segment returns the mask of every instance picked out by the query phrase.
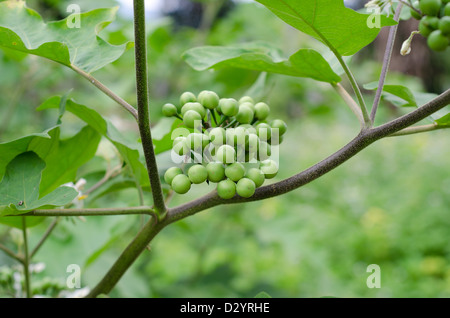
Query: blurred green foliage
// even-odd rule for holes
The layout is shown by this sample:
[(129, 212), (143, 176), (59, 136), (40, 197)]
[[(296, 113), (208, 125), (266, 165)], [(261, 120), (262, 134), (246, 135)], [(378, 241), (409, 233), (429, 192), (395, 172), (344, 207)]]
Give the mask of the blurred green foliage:
[[(345, 164), (318, 180), (286, 195), (255, 203), (217, 207), (175, 224), (164, 230), (125, 275), (111, 294), (115, 297), (253, 297), (263, 290), (273, 297), (450, 297), (450, 181), (448, 136), (446, 130), (421, 135), (387, 139), (373, 145)], [(209, 29), (203, 30), (175, 26), (170, 18), (151, 19), (148, 28), (151, 119), (155, 125), (161, 117), (161, 106), (167, 102), (175, 102), (183, 91), (213, 90), (224, 97), (240, 97), (250, 89), (261, 93), (257, 97), (268, 102), (276, 114), (287, 122), (289, 129), (281, 149), (281, 171), (274, 181), (288, 177), (314, 164), (340, 148), (356, 134), (359, 128), (351, 113), (328, 84), (284, 76), (268, 75), (263, 86), (253, 86), (260, 74), (235, 68), (196, 73), (179, 58), (186, 49), (201, 45), (226, 45), (258, 40), (268, 41), (279, 47), (288, 55), (303, 47), (312, 47), (324, 51), (322, 45), (288, 27), (263, 8), (250, 3), (238, 5)], [(33, 56), (19, 58), (7, 50), (0, 50), (0, 143), (53, 126), (58, 118), (55, 111), (35, 112), (36, 108), (50, 96), (70, 93), (71, 98), (104, 114), (125, 134), (137, 140), (138, 134), (132, 118), (88, 83), (66, 68)], [(137, 215), (107, 217), (63, 218), (34, 259), (34, 263), (44, 263), (45, 268), (33, 273), (33, 287), (38, 294), (56, 296), (64, 288), (68, 264), (79, 264), (82, 269), (82, 286), (93, 287), (120, 254), (145, 220)], [(129, 50), (122, 58), (93, 75), (129, 102), (135, 104), (133, 50)], [(80, 169), (78, 177), (86, 177), (89, 187), (104, 175), (106, 167), (114, 164), (107, 146), (101, 145), (96, 158)], [(120, 207), (140, 204), (136, 190), (128, 188), (85, 203), (92, 207)], [(125, 15), (119, 15), (117, 20), (101, 33), (102, 37), (116, 45), (133, 39), (132, 24)], [(21, 271), (10, 258), (0, 252), (0, 296), (14, 296), (13, 273)], [(350, 64), (361, 84), (376, 81), (381, 65), (369, 59), (362, 59)], [(68, 1), (29, 1), (30, 8), (44, 9), (46, 19), (63, 18)], [(0, 224), (0, 243), (20, 252), (24, 248), (16, 231)], [(369, 289), (366, 284), (368, 264), (378, 264), (381, 269), (381, 289)], [(73, 135), (83, 124), (71, 114), (63, 116), (62, 133), (65, 137)], [(169, 205), (176, 206), (213, 189), (206, 186), (195, 186), (186, 196), (175, 196)], [(407, 111), (384, 102), (377, 119), (381, 122)], [(389, 80), (422, 91), (420, 80), (399, 74), (391, 74)], [(29, 230), (31, 246), (37, 243), (52, 220), (47, 221)], [(79, 1), (83, 11), (96, 7), (117, 5), (116, 1), (106, 0), (99, 2)], [(170, 165), (168, 154), (160, 154), (157, 160), (162, 171)]]

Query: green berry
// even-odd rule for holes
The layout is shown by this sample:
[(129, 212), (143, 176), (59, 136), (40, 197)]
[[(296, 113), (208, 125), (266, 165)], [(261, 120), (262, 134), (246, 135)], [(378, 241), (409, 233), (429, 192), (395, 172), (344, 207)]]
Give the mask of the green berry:
[(259, 137), (255, 134), (252, 133), (247, 136), (245, 146), (245, 150), (251, 152), (256, 152), (259, 146), (259, 141), (260, 143)]
[(209, 131), (209, 136), (211, 143), (212, 143), (217, 146), (220, 146), (225, 144), (226, 142), (226, 133), (224, 128), (220, 127), (215, 127)]
[(274, 119), (270, 124), (270, 126), (274, 129), (278, 129), (279, 135), (280, 136), (284, 135), (287, 130), (287, 125), (283, 120), (279, 119)]
[(226, 142), (228, 145), (235, 146), (240, 146), (245, 145), (246, 140), (248, 135), (248, 133), (246, 129), (240, 126), (239, 127), (226, 129)]
[(419, 3), (419, 7), (422, 12), (424, 15), (437, 16), (440, 10), (442, 4), (441, 0), (420, 0)]
[(176, 115), (178, 110), (176, 106), (170, 103), (165, 103), (167, 104), (163, 105), (162, 110), (163, 115), (167, 117), (171, 117)]
[(231, 180), (236, 182), (243, 178), (245, 174), (245, 169), (243, 165), (241, 163), (237, 162), (230, 165), (225, 168), (225, 176), (229, 178)]
[(255, 103), (252, 97), (248, 96), (244, 96), (239, 99), (239, 104), (248, 103), (246, 102), (253, 104)]
[(422, 18), (423, 23), (429, 27), (430, 29), (435, 30), (439, 28), (439, 18), (431, 16), (426, 16)]
[(214, 162), (209, 162), (206, 167), (208, 175), (208, 180), (212, 182), (219, 182), (225, 178), (225, 169), (222, 163)]
[(265, 176), (263, 172), (260, 169), (256, 168), (252, 168), (248, 170), (245, 176), (245, 177), (250, 179), (254, 182), (256, 187), (258, 188), (259, 187), (263, 184), (265, 180)]
[(237, 114), (236, 115), (236, 119), (239, 123), (244, 124), (250, 124), (252, 121), (254, 116), (254, 112), (253, 111), (250, 107), (244, 105), (240, 105), (242, 106), (239, 106), (239, 110)]
[(426, 20), (422, 19), (419, 24), (418, 29), (421, 35), (425, 37), (428, 37), (433, 31), (433, 30), (426, 22)]
[(202, 125), (202, 116), (197, 112), (193, 110), (189, 110), (184, 114), (183, 118), (183, 122), (187, 128), (197, 128)]
[(206, 114), (206, 110), (200, 103), (196, 102), (189, 102), (184, 105), (181, 110), (181, 114), (183, 117), (188, 110), (193, 110), (197, 112), (201, 115), (202, 118), (205, 118)]
[(190, 190), (191, 186), (191, 182), (187, 176), (183, 174), (178, 174), (180, 175), (175, 176), (172, 181), (171, 186), (174, 191), (179, 194), (184, 194), (188, 192)]
[(450, 43), (448, 37), (444, 36), (440, 30), (435, 30), (430, 34), (428, 38), (427, 43), (430, 48), (435, 51), (443, 51), (448, 47)]
[(450, 3), (447, 3), (444, 8), (444, 16), (450, 16)]
[(253, 111), (254, 114), (255, 112), (255, 105), (252, 103), (248, 102), (244, 102), (244, 103), (239, 104), (239, 107), (245, 106), (249, 108)]
[(257, 156), (258, 160), (263, 161), (267, 159), (271, 156), (271, 147), (268, 143), (264, 141), (260, 141), (258, 145)]
[(225, 99), (221, 99), (219, 103), (220, 110), (224, 115), (229, 117), (234, 116), (238, 113), (239, 109), (238, 103), (235, 99), (229, 98), (223, 98)]
[(181, 156), (189, 153), (189, 148), (186, 141), (186, 137), (178, 137), (174, 139), (173, 144), (173, 151), (177, 154)]
[(254, 106), (255, 108), (255, 116), (258, 120), (262, 120), (266, 119), (269, 115), (270, 111), (270, 107), (265, 103), (262, 102), (258, 103)]
[(450, 16), (445, 16), (441, 18), (439, 22), (439, 29), (442, 33), (443, 35), (450, 36)]
[(237, 194), (242, 197), (247, 198), (251, 197), (255, 192), (256, 188), (255, 182), (248, 178), (242, 178), (237, 182), (236, 189)]
[(217, 160), (223, 163), (231, 163), (235, 162), (236, 151), (235, 151), (234, 147), (233, 147), (229, 145), (223, 145), (219, 147), (216, 152), (216, 156)]
[(174, 177), (180, 174), (183, 174), (183, 171), (178, 167), (171, 167), (166, 171), (164, 175), (164, 179), (167, 184), (171, 185), (172, 181), (173, 181)]
[(264, 174), (266, 179), (270, 179), (276, 176), (278, 172), (278, 166), (275, 161), (271, 160), (265, 160), (261, 162), (260, 169)]
[(180, 97), (180, 105), (182, 106), (186, 104), (187, 103), (192, 102), (196, 102), (196, 96), (191, 92), (184, 92)]
[(219, 196), (220, 197), (224, 199), (229, 199), (233, 198), (236, 192), (236, 184), (232, 181), (228, 179), (227, 180), (223, 180), (218, 183), (217, 188), (217, 192)]
[(206, 181), (208, 174), (206, 167), (200, 164), (196, 164), (196, 165), (191, 166), (188, 171), (188, 176), (190, 181), (195, 184), (200, 184)]
[(244, 125), (240, 125), (240, 127), (245, 128), (248, 133), (251, 134), (256, 134), (256, 130), (255, 127), (250, 124), (242, 124)]
[(255, 127), (258, 137), (263, 141), (267, 141), (271, 139), (272, 132), (272, 128), (269, 124), (265, 123), (260, 123)]
[(219, 97), (215, 92), (211, 91), (202, 91), (198, 96), (198, 102), (202, 104), (205, 108), (211, 109), (215, 109), (218, 106), (219, 102)]

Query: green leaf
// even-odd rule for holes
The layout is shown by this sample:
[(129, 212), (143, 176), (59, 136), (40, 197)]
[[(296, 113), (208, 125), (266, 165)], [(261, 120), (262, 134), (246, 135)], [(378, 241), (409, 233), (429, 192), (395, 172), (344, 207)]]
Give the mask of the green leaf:
[(173, 143), (172, 132), (183, 124), (181, 120), (177, 119), (173, 120), (172, 124), (170, 124), (170, 119), (162, 119), (155, 127), (152, 131), (153, 142), (155, 149), (155, 154), (159, 154), (172, 149)]
[(373, 41), (382, 27), (397, 24), (394, 20), (382, 15), (380, 17), (380, 28), (369, 28), (367, 21), (371, 15), (358, 13), (351, 9), (345, 7), (343, 0), (255, 0), (265, 6), (286, 23), (322, 42), (338, 54), (346, 56), (354, 54)]
[(0, 184), (0, 216), (13, 215), (19, 215), (40, 208), (46, 208), (64, 205), (71, 202), (78, 194), (76, 190), (70, 187), (60, 187), (47, 195), (40, 198), (39, 191), (42, 171), (45, 167), (45, 163), (35, 152), (26, 152), (17, 156), (7, 165), (5, 174)]
[(448, 113), (448, 114), (440, 118), (435, 121), (438, 125), (438, 126), (443, 127), (450, 127), (450, 113)]
[[(387, 98), (390, 101), (395, 105), (402, 107), (418, 107), (416, 100), (413, 94), (409, 88), (402, 85), (387, 85), (389, 84), (383, 86), (383, 97)], [(376, 90), (378, 87), (378, 82), (373, 82), (362, 86), (368, 90)], [(384, 93), (388, 93), (397, 97), (401, 99), (399, 102), (398, 99), (394, 99), (390, 96)]]
[(223, 67), (223, 66), (240, 68), (257, 71), (275, 73), (299, 77), (308, 77), (320, 81), (333, 83), (340, 82), (341, 78), (333, 71), (327, 61), (317, 51), (310, 49), (302, 49), (298, 51), (291, 56), (287, 60), (282, 57), (279, 51), (267, 45), (260, 42), (255, 42), (244, 45), (232, 47), (228, 47), (210, 46), (194, 48), (189, 50), (182, 55), (185, 60), (193, 69), (200, 71), (210, 68)]
[(80, 28), (72, 23), (76, 21), (72, 15), (60, 21), (45, 23), (39, 14), (26, 6), (25, 1), (5, 1), (0, 3), (0, 46), (18, 51), (36, 55), (55, 61), (69, 67), (76, 66), (89, 74), (118, 59), (132, 45), (128, 43), (117, 46), (111, 45), (98, 36), (99, 32), (114, 20), (118, 7), (113, 8), (99, 9), (79, 14)]
[[(150, 184), (146, 168), (140, 160), (139, 150), (138, 152), (139, 145), (138, 143), (125, 139), (115, 126), (105, 119), (94, 110), (68, 99), (66, 102), (66, 110), (72, 113), (93, 128), (101, 135), (107, 138), (117, 149), (125, 162), (130, 168), (137, 181), (144, 187), (148, 187)], [(61, 96), (56, 96), (50, 98), (37, 108), (37, 110), (41, 110), (54, 108), (59, 109), (61, 100)]]

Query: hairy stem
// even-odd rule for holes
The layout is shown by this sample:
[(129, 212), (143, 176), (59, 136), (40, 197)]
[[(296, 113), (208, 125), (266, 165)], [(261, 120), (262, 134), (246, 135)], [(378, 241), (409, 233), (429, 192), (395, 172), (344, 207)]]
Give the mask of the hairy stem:
[[(383, 64), (378, 86), (375, 96), (371, 112), (370, 119), (373, 124), (376, 114), (381, 98), (386, 78), (389, 68), (396, 36), (397, 31), (398, 27), (398, 24), (390, 27), (389, 32), (387, 43), (383, 60)], [(399, 2), (395, 13), (394, 20), (398, 22), (401, 11), (403, 4)]]
[(134, 21), (135, 43), (136, 76), (137, 92), (138, 114), (138, 119), (139, 129), (143, 147), (146, 163), (151, 185), (154, 205), (159, 218), (163, 218), (167, 210), (164, 201), (162, 190), (153, 144), (150, 127), (149, 108), (148, 83), (147, 72), (147, 59), (145, 25), (145, 5), (144, 0), (134, 0)]
[(103, 84), (96, 79), (91, 75), (82, 70), (74, 65), (72, 65), (69, 67), (86, 79), (109, 97), (123, 107), (129, 112), (130, 112), (137, 121), (138, 117), (138, 113), (136, 109), (120, 97), (118, 96), (112, 91)]
[(26, 221), (26, 217), (22, 216), (22, 229), (24, 244), (24, 254), (23, 258), (24, 262), (23, 261), (24, 275), (25, 287), (26, 295), (27, 299), (32, 297), (30, 285), (29, 261), (30, 259), (28, 249), (28, 241), (27, 232)]

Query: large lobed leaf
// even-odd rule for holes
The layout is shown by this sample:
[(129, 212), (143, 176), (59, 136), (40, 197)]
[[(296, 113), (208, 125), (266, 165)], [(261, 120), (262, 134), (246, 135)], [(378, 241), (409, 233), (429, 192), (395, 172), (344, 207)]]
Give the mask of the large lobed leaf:
[(286, 23), (322, 42), (340, 55), (347, 56), (354, 54), (373, 41), (382, 27), (397, 24), (394, 20), (383, 15), (380, 16), (380, 28), (370, 28), (367, 22), (370, 15), (358, 13), (351, 9), (345, 7), (343, 0), (255, 0), (265, 6)]
[(299, 77), (305, 77), (314, 79), (320, 81), (334, 83), (340, 82), (341, 78), (334, 72), (326, 60), (317, 51), (310, 49), (301, 49), (287, 59), (282, 58), (280, 53), (276, 50), (268, 46), (261, 43), (251, 43), (249, 44), (232, 47), (208, 46), (195, 48), (191, 49), (184, 53), (183, 57), (190, 66), (196, 70), (201, 71), (210, 68), (224, 66), (240, 68), (257, 71), (275, 73)]
[(72, 16), (60, 21), (45, 23), (39, 14), (26, 6), (25, 1), (8, 1), (0, 2), (0, 46), (19, 51), (40, 56), (70, 67), (75, 66), (89, 73), (93, 72), (114, 61), (120, 57), (124, 51), (133, 45), (129, 43), (118, 46), (111, 45), (98, 36), (99, 32), (114, 20), (117, 8), (97, 9), (80, 15), (80, 27), (70, 28), (68, 22), (72, 22)]

